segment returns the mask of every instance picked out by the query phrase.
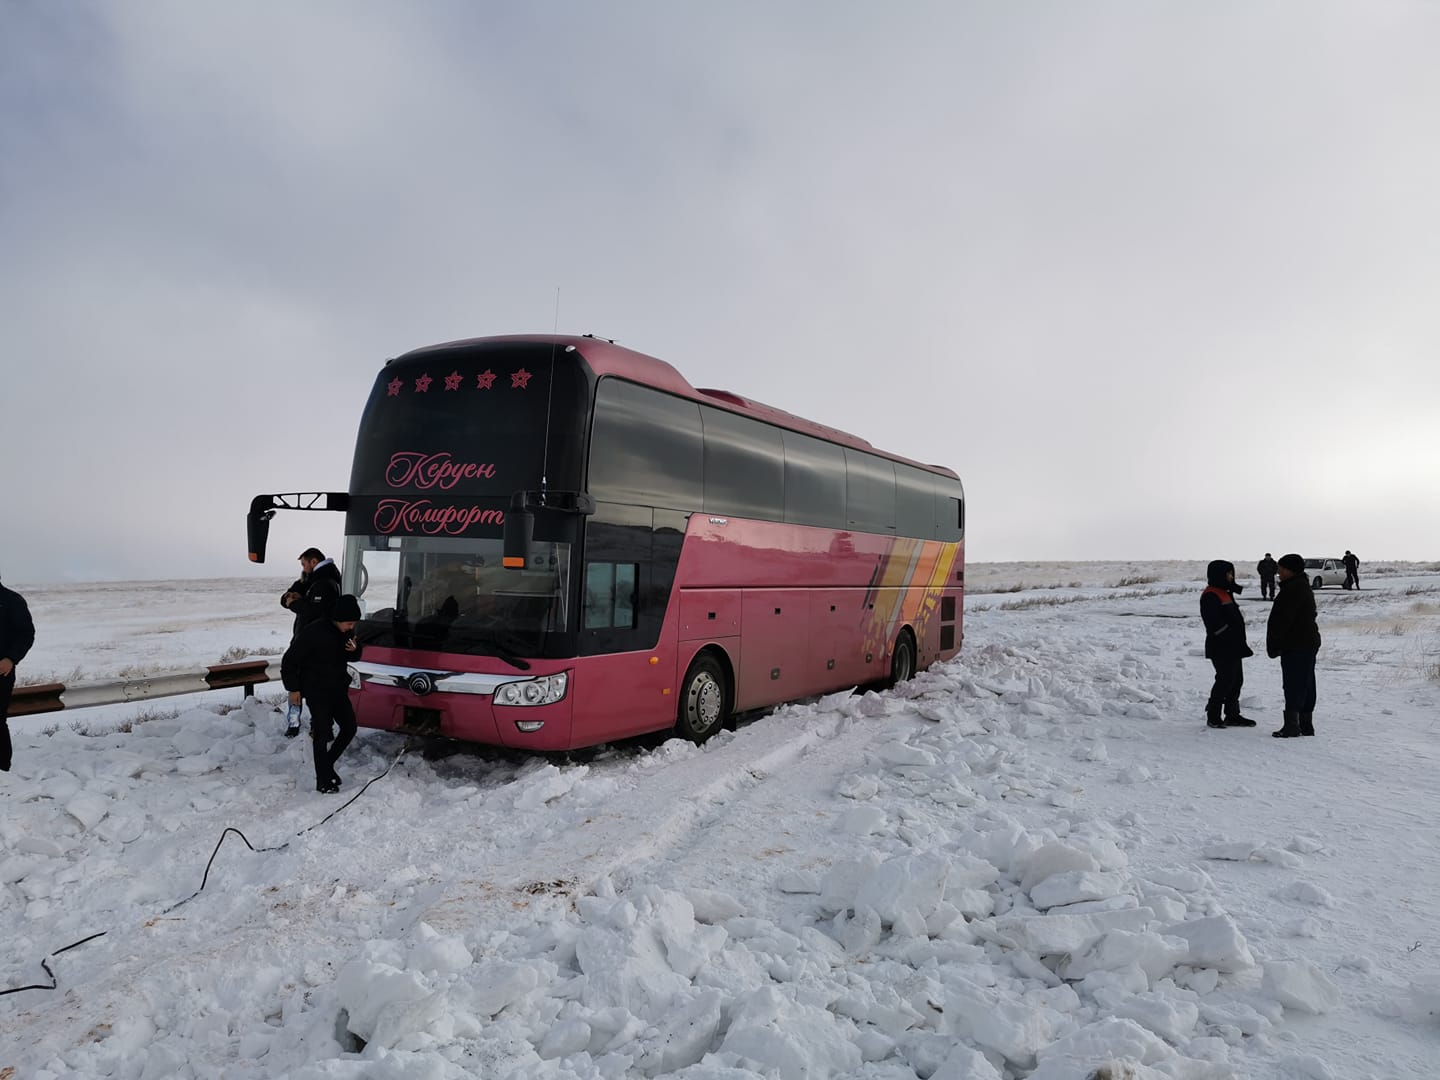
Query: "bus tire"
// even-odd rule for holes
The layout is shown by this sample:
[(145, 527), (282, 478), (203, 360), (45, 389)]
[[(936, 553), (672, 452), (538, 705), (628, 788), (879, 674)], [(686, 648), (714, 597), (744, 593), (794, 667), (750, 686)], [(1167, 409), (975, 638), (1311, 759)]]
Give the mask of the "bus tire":
[(893, 651), (890, 677), (887, 685), (892, 688), (912, 678), (916, 671), (916, 647), (914, 638), (908, 628), (900, 632)]
[(701, 653), (691, 664), (683, 682), (677, 713), (676, 731), (683, 737), (698, 744), (704, 742), (721, 729), (728, 715), (729, 687), (724, 668), (717, 658), (709, 653)]

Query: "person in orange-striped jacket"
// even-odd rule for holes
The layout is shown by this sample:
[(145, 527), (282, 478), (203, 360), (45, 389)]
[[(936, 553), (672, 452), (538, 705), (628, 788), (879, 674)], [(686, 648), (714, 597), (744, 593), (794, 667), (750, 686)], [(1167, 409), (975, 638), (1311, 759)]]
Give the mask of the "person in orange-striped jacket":
[(1209, 563), (1207, 570), (1207, 586), (1200, 596), (1200, 611), (1206, 632), (1205, 655), (1211, 661), (1215, 671), (1215, 678), (1206, 708), (1206, 726), (1213, 728), (1236, 727), (1254, 727), (1256, 722), (1240, 714), (1239, 698), (1243, 684), (1243, 660), (1254, 655), (1246, 640), (1245, 622), (1235, 597), (1243, 588), (1235, 582), (1234, 564), (1227, 561), (1217, 560)]

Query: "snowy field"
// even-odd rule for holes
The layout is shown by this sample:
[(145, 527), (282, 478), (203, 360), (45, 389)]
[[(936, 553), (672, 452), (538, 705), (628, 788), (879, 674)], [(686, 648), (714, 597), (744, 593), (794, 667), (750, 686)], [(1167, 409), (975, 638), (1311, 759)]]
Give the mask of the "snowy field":
[[(0, 997), (0, 1078), (597, 1078), (954, 1080), (1128, 1078), (1347, 1080), (1440, 1076), (1440, 565), (1365, 565), (1361, 592), (1321, 591), (1316, 739), (1272, 740), (1282, 703), (1278, 663), (1263, 658), (1266, 604), (1252, 581), (1241, 601), (1254, 647), (1241, 704), (1258, 729), (1206, 730), (1201, 710), (1211, 677), (1198, 616), (1202, 563), (972, 564), (963, 656), (888, 694), (844, 695), (780, 710), (698, 748), (678, 742), (604, 749), (583, 763), (408, 746), (402, 737), (363, 730), (340, 764), (344, 795), (314, 794), (307, 739), (284, 740), (272, 690), (241, 708), (240, 690), (14, 720), (15, 770), (0, 778), (0, 988), (56, 984)], [(288, 579), (24, 587), (39, 633), (21, 680), (95, 680), (190, 668), (284, 648), (290, 622), (276, 600)]]

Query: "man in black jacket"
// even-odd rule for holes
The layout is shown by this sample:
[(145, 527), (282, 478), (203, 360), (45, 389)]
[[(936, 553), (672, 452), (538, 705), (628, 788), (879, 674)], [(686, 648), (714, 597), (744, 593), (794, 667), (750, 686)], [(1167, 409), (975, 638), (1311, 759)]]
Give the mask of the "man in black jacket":
[[(305, 626), (328, 617), (341, 593), (341, 575), (338, 567), (317, 548), (308, 548), (298, 557), (302, 568), (301, 575), (280, 598), (282, 605), (294, 613), (292, 643)], [(301, 694), (291, 692), (288, 704), (286, 738), (293, 738), (300, 732)]]
[(1269, 552), (1266, 552), (1264, 557), (1257, 565), (1257, 573), (1260, 577), (1261, 593), (1262, 599), (1273, 599), (1275, 595), (1278, 565)]
[(24, 658), (34, 643), (34, 626), (27, 604), (21, 595), (0, 584), (0, 771), (9, 771), (12, 764), (12, 746), (7, 719), (9, 706), (16, 679), (16, 667)]
[(1322, 640), (1317, 625), (1315, 601), (1302, 556), (1288, 553), (1279, 560), (1279, 592), (1271, 610), (1267, 627), (1267, 654), (1281, 661), (1285, 706), (1283, 728), (1271, 734), (1278, 738), (1314, 735), (1313, 712), (1316, 700), (1315, 661)]
[(1207, 568), (1207, 586), (1200, 597), (1200, 611), (1206, 631), (1205, 654), (1215, 668), (1215, 678), (1206, 709), (1207, 727), (1254, 727), (1256, 722), (1240, 715), (1239, 697), (1243, 684), (1243, 659), (1254, 655), (1245, 638), (1245, 622), (1233, 595), (1243, 590), (1234, 580), (1234, 565), (1227, 561), (1215, 560)]
[(1346, 577), (1343, 587), (1348, 590), (1352, 588), (1359, 589), (1358, 574), (1359, 559), (1351, 551), (1347, 549), (1342, 561), (1346, 571)]
[(330, 618), (309, 623), (301, 630), (283, 656), (281, 669), (283, 684), (293, 694), (301, 694), (309, 704), (317, 791), (323, 793), (338, 792), (341, 781), (333, 766), (355, 735), (357, 724), (349, 696), (348, 664), (360, 657), (361, 649), (353, 633), (361, 614), (356, 597), (346, 594), (336, 601)]

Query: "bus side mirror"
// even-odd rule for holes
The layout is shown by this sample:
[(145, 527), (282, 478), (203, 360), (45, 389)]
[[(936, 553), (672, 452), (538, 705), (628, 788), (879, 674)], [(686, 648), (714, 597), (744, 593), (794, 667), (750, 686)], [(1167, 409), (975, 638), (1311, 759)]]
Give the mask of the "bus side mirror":
[(516, 509), (512, 502), (512, 508), (506, 513), (503, 528), (503, 539), (502, 562), (503, 567), (511, 569), (522, 569), (528, 566), (534, 526), (534, 513), (527, 509)]
[[(247, 536), (250, 562), (264, 563), (271, 518), (276, 514), (273, 509), (260, 510), (252, 502), (252, 507), (247, 517)], [(269, 496), (263, 496), (264, 501), (268, 506)]]

